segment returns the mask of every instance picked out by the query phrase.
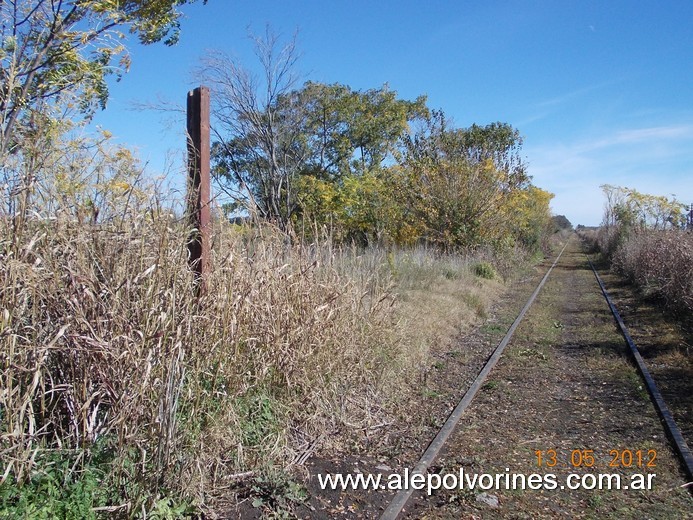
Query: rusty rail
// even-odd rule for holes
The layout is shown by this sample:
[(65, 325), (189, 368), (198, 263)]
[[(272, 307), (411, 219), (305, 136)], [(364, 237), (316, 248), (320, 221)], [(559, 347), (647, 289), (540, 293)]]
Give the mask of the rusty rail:
[[(649, 372), (635, 343), (630, 335), (624, 322), (609, 295), (591, 260), (587, 259), (605, 298), (628, 346), (642, 378), (646, 384), (648, 392), (654, 405), (664, 424), (665, 430), (682, 462), (689, 481), (693, 481), (693, 455), (687, 444), (654, 380)], [(693, 494), (693, 486), (688, 488)]]
[[(569, 242), (566, 243), (522, 309), (504, 337), (489, 358), (470, 387), (446, 421), (411, 472), (411, 474), (425, 474), (454, 430), (464, 412), (471, 403), (492, 369), (495, 367), (503, 352), (526, 313), (543, 287), (553, 269), (557, 264)], [(379, 520), (395, 520), (400, 514), (414, 491), (413, 487), (405, 486), (405, 488), (399, 491), (382, 514)]]

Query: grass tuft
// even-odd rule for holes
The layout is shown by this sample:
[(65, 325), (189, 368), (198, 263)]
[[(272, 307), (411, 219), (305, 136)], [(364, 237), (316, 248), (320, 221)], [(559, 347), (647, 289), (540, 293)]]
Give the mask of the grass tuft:
[(474, 264), (472, 268), (473, 271), (476, 276), (489, 280), (492, 280), (498, 276), (495, 270), (492, 265), (487, 262), (479, 262)]

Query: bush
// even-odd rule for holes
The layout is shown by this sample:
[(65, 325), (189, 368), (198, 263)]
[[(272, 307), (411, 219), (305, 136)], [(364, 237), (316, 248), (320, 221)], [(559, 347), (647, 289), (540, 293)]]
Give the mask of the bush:
[(635, 233), (623, 240), (613, 253), (612, 264), (616, 270), (638, 286), (646, 295), (662, 299), (668, 307), (683, 312), (693, 310), (693, 234), (681, 231), (643, 231)]
[(497, 276), (496, 272), (492, 265), (487, 262), (480, 262), (473, 265), (472, 269), (475, 275), (485, 279), (491, 280), (496, 278)]

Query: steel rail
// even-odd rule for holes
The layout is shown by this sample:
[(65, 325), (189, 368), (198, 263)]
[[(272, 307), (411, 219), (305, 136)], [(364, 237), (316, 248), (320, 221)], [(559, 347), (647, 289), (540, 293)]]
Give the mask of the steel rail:
[[(456, 407), (449, 416), (416, 465), (412, 470), (410, 474), (425, 474), (439, 453), (458, 423), (462, 415), (472, 401), (488, 375), (500, 358), (503, 352), (526, 313), (543, 287), (553, 269), (557, 264), (567, 246), (568, 240), (530, 297), (505, 335)], [(380, 517), (380, 520), (395, 520), (402, 511), (414, 491), (412, 487), (407, 485), (398, 492)]]
[[(688, 480), (693, 483), (693, 455), (687, 444), (654, 380), (649, 372), (635, 343), (630, 335), (624, 322), (609, 295), (591, 260), (587, 259), (605, 298), (634, 359), (641, 376), (645, 383), (649, 394), (657, 411), (664, 423), (665, 430), (674, 446), (675, 450), (681, 458)], [(689, 486), (689, 490), (693, 493), (693, 486)]]

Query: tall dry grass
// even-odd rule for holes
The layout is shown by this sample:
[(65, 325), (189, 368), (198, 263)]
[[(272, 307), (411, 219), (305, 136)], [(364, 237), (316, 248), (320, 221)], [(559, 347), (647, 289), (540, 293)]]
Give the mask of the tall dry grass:
[(693, 234), (684, 230), (664, 230), (640, 229), (619, 225), (581, 231), (580, 235), (589, 252), (599, 252), (612, 268), (641, 290), (644, 296), (657, 298), (667, 307), (677, 312), (690, 313), (693, 308)]
[(186, 264), (185, 228), (167, 219), (141, 218), (126, 229), (79, 225), (61, 220), (35, 220), (25, 231), (26, 240), (18, 247), (9, 240), (11, 230), (3, 228), (0, 306), (0, 388), (2, 479), (21, 485), (29, 480), (44, 450), (89, 448), (99, 441), (107, 445), (114, 461), (130, 458), (133, 465), (121, 464), (116, 478), (143, 482), (147, 487), (175, 490), (189, 496), (203, 496), (224, 485), (225, 476), (270, 463), (287, 463), (342, 423), (365, 424), (374, 417), (378, 387), (399, 361), (388, 308), (392, 301), (385, 282), (364, 274), (360, 279), (343, 276), (330, 255), (318, 256), (299, 246), (289, 246), (267, 229), (261, 239), (251, 231), (219, 230), (207, 292), (200, 300), (193, 299), (193, 280)]
[(8, 220), (0, 221), (0, 448), (0, 490), (30, 488), (38, 475), (48, 475), (61, 461), (60, 482), (77, 481), (96, 468), (98, 485), (104, 492), (91, 508), (123, 516), (143, 516), (179, 501), (197, 510), (212, 507), (229, 496), (240, 475), (259, 474), (266, 468), (287, 467), (302, 460), (318, 447), (339, 449), (344, 432), (363, 434), (389, 423), (395, 402), (412, 390), (431, 348), (482, 317), (502, 283), (474, 275), (476, 266), (497, 261), (490, 257), (443, 255), (423, 248), (405, 251), (336, 247), (330, 242), (296, 245), (271, 228), (215, 224), (212, 269), (204, 296), (194, 299), (194, 279), (186, 264), (188, 228), (165, 212), (142, 210), (104, 224), (79, 224), (66, 215), (29, 219), (18, 236)]
[(645, 295), (659, 298), (669, 307), (678, 311), (689, 313), (693, 310), (693, 233), (677, 230), (668, 231), (641, 231), (632, 233), (620, 242), (612, 256), (612, 266), (640, 288)]

